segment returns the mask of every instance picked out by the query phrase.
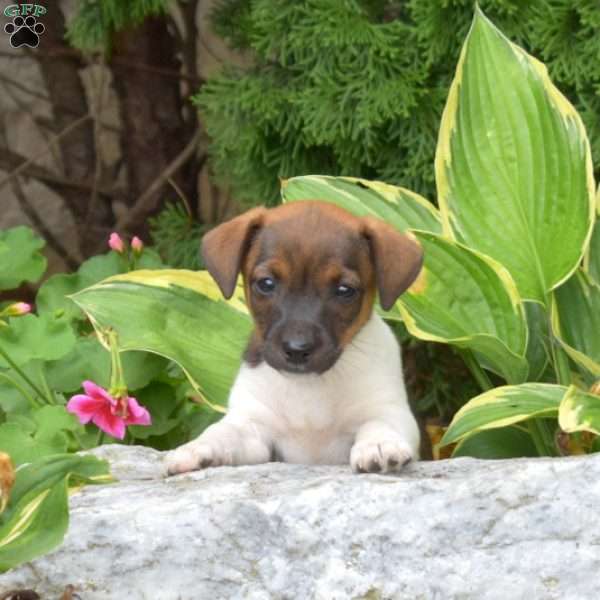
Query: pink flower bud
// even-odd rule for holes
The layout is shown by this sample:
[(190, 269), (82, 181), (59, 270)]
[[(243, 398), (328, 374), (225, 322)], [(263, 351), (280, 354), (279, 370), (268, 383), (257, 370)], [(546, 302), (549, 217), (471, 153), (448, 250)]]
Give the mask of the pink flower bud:
[(116, 232), (112, 232), (109, 238), (108, 244), (111, 249), (119, 253), (123, 253), (125, 248), (124, 243), (120, 236)]
[(18, 316), (22, 316), (31, 312), (32, 308), (30, 304), (23, 302), (18, 302), (12, 304), (5, 308), (2, 312), (4, 316), (8, 316), (13, 317)]
[(135, 235), (131, 241), (131, 247), (136, 254), (138, 255), (142, 253), (144, 245), (140, 238), (136, 237)]

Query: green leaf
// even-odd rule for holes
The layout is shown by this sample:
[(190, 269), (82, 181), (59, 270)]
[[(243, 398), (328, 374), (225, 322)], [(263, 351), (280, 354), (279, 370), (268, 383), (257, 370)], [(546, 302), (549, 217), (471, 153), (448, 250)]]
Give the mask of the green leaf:
[(45, 244), (44, 240), (36, 235), (29, 227), (20, 226), (0, 232), (0, 290), (11, 290), (18, 287), (24, 282), (36, 282), (46, 270), (47, 260), (39, 251)]
[(477, 9), (472, 26), (464, 45), (442, 119), (435, 163), (439, 202), (445, 233), (499, 261), (510, 271), (523, 298), (545, 303), (547, 293), (566, 280), (579, 264), (588, 242), (595, 217), (594, 184), (590, 148), (583, 124), (575, 109), (550, 81), (545, 66), (512, 43)]
[(485, 361), (486, 366), (511, 382), (521, 382), (527, 377), (528, 368), (525, 356), (527, 334), (524, 310), (513, 281), (507, 271), (491, 259), (467, 248), (460, 244), (434, 234), (414, 231), (424, 250), (424, 266), (417, 280), (397, 302), (404, 322), (411, 334), (421, 339), (451, 344), (472, 350)]
[(548, 314), (544, 306), (536, 302), (524, 302), (527, 320), (528, 330), (528, 340), (526, 356), (529, 367), (528, 380), (532, 382), (540, 380), (544, 374), (549, 364), (550, 358), (550, 351), (548, 347), (549, 339), (549, 323)]
[(17, 470), (16, 480), (7, 509), (0, 517), (0, 571), (5, 571), (48, 552), (60, 544), (68, 528), (68, 489), (86, 483), (102, 483), (110, 481), (107, 463), (91, 456), (65, 455), (61, 454), (42, 459)]
[(231, 301), (224, 301), (217, 286), (207, 272), (195, 272), (179, 270), (145, 271), (141, 270), (110, 278), (73, 296), (73, 300), (86, 312), (100, 336), (109, 326), (117, 332), (120, 349), (125, 350), (141, 350), (155, 353), (173, 360), (183, 368), (205, 398), (214, 405), (224, 406), (232, 383), (240, 364), (242, 352), (250, 333), (251, 326), (240, 287)]
[[(64, 316), (58, 317), (48, 314), (40, 316), (30, 314), (20, 317), (9, 318), (9, 327), (0, 327), (0, 348), (16, 363), (20, 365), (36, 359), (43, 360), (56, 360), (69, 353), (75, 344), (75, 335), (69, 322)], [(9, 366), (7, 362), (0, 356), (0, 368)]]
[[(67, 297), (77, 292), (111, 276), (128, 272), (128, 263), (125, 257), (113, 251), (111, 251), (103, 255), (95, 256), (85, 261), (75, 274), (58, 274), (51, 277), (41, 286), (36, 298), (36, 307), (40, 314), (50, 313), (54, 314), (58, 311), (64, 311), (68, 319), (85, 319), (85, 314)], [(162, 268), (162, 262), (156, 253), (150, 249), (145, 249), (137, 265), (141, 269), (149, 268), (156, 269)]]
[[(29, 398), (37, 396), (23, 378), (20, 373), (13, 369), (0, 370), (0, 407), (8, 413), (23, 413), (28, 412), (31, 407)], [(41, 379), (41, 375), (43, 371), (43, 361), (30, 361), (30, 362), (20, 365), (19, 369), (41, 390), (43, 383)]]
[(567, 391), (566, 387), (557, 385), (537, 383), (526, 383), (521, 385), (511, 386), (502, 386), (486, 392), (472, 399), (456, 413), (441, 442), (442, 445), (458, 442), (467, 437), (483, 430), (506, 427), (533, 417), (556, 416), (560, 402)]
[(154, 382), (143, 389), (136, 393), (136, 397), (140, 404), (146, 408), (150, 413), (152, 418), (152, 424), (149, 426), (130, 426), (128, 430), (134, 438), (145, 440), (152, 436), (159, 436), (163, 435), (179, 425), (180, 421), (178, 418), (169, 418), (176, 407), (175, 389), (171, 386), (163, 383)]
[(441, 233), (441, 220), (438, 211), (428, 200), (409, 190), (380, 182), (346, 177), (336, 177), (315, 175), (290, 178), (282, 182), (281, 193), (284, 202), (300, 200), (321, 200), (330, 202), (339, 206), (358, 216), (372, 216), (379, 217), (400, 230), (415, 229)]
[(588, 253), (588, 263), (587, 267), (589, 275), (593, 278), (596, 283), (600, 285), (600, 219), (596, 219)]
[(558, 417), (560, 426), (563, 431), (570, 433), (581, 431), (588, 431), (600, 436), (600, 397), (580, 390), (574, 386), (570, 386), (561, 403), (560, 402)]
[(564, 284), (555, 291), (552, 307), (552, 326), (554, 334), (559, 340), (570, 358), (594, 376), (600, 376), (600, 319), (600, 286), (580, 269)]
[(452, 457), (471, 457), (483, 459), (503, 459), (525, 457), (538, 457), (538, 452), (532, 439), (528, 432), (512, 426), (495, 429), (487, 429), (465, 438), (460, 442), (452, 453)]
[[(59, 392), (69, 393), (80, 389), (84, 380), (90, 380), (107, 389), (110, 383), (110, 354), (100, 343), (96, 337), (87, 338), (78, 338), (72, 351), (58, 361), (46, 362), (45, 367), (46, 378), (51, 388)], [(128, 389), (134, 391), (144, 387), (166, 367), (167, 361), (160, 356), (143, 352), (125, 352), (122, 356), (123, 371)]]
[(37, 429), (35, 435), (36, 441), (47, 440), (53, 439), (56, 434), (65, 431), (76, 431), (82, 428), (74, 414), (68, 412), (64, 406), (53, 406), (47, 405), (37, 410), (33, 411), (32, 415), (37, 424)]
[(68, 445), (68, 441), (65, 435), (60, 432), (54, 433), (53, 435), (39, 439), (34, 435), (23, 428), (23, 426), (15, 422), (7, 422), (0, 425), (0, 450), (10, 455), (13, 461), (16, 466), (34, 461), (43, 457), (59, 453), (64, 453), (67, 449)]

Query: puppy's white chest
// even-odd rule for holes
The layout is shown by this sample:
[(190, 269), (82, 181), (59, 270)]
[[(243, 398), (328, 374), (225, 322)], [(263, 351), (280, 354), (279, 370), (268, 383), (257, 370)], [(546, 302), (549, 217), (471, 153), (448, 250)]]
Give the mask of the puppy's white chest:
[(282, 461), (293, 463), (324, 464), (347, 463), (356, 428), (347, 420), (347, 405), (343, 402), (344, 391), (334, 387), (325, 377), (314, 375), (292, 375), (278, 373), (266, 365), (262, 365), (254, 369), (243, 370), (239, 379), (239, 384), (244, 386), (246, 394), (252, 395), (252, 403), (257, 402), (261, 405), (262, 421), (267, 423), (274, 436), (273, 450), (275, 458)]

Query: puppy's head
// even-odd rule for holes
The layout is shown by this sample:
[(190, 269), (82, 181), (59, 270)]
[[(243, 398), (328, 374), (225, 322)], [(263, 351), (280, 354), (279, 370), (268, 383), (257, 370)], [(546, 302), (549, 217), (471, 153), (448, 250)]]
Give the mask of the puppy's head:
[(243, 274), (246, 299), (255, 322), (255, 330), (246, 355), (250, 363), (256, 364), (263, 359), (275, 369), (299, 373), (322, 373), (332, 367), (346, 346), (371, 316), (376, 290), (382, 306), (387, 311), (415, 279), (422, 265), (422, 250), (417, 242), (378, 219), (370, 217), (359, 218), (334, 205), (314, 200), (288, 204), (272, 209), (256, 208), (212, 230), (203, 238), (202, 251), (205, 264), (226, 298), (232, 297), (239, 272)]

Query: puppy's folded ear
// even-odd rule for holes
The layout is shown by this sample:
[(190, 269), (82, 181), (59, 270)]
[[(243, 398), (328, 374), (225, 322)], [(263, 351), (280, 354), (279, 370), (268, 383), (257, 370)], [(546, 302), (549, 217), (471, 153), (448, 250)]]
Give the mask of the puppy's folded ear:
[(222, 224), (205, 234), (202, 240), (201, 251), (202, 257), (207, 269), (218, 285), (224, 297), (230, 299), (235, 289), (237, 278), (240, 272), (243, 260), (249, 248), (253, 235), (262, 225), (264, 217), (267, 211), (262, 207), (257, 207), (233, 219)]
[(369, 241), (381, 306), (385, 310), (389, 310), (398, 298), (414, 281), (422, 268), (423, 260), (423, 251), (417, 240), (409, 234), (403, 234), (383, 221), (369, 216), (363, 218), (364, 225), (363, 234)]

